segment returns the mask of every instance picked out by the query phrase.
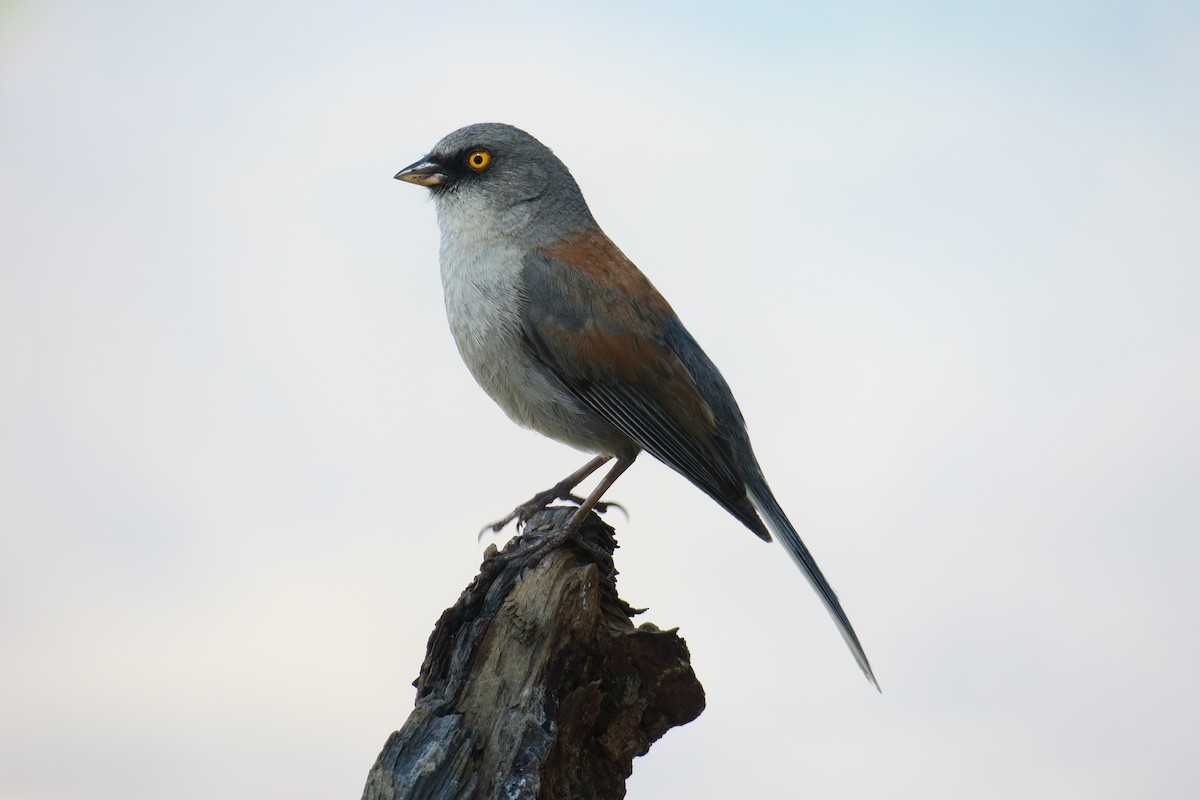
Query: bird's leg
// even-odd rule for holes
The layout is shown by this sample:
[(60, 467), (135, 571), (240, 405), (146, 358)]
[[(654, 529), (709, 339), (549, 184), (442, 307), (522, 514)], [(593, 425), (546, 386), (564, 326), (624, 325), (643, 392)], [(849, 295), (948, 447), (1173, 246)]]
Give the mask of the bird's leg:
[[(620, 475), (632, 465), (634, 458), (617, 457), (617, 461), (593, 491), (574, 513), (570, 521), (561, 529), (551, 534), (543, 536), (530, 544), (508, 553), (493, 557), (505, 561), (537, 553), (548, 552), (569, 539), (576, 539), (577, 543), (596, 558), (607, 557), (605, 553), (598, 552), (589, 544), (577, 538), (578, 532), (589, 513), (596, 508), (602, 496), (615, 482)], [(596, 464), (592, 471), (600, 465)]]
[(517, 520), (519, 525), (524, 524), (533, 513), (544, 508), (550, 503), (559, 499), (568, 500), (581, 505), (587, 501), (573, 494), (571, 490), (613, 457), (601, 455), (595, 457), (582, 467), (549, 489), (539, 493), (529, 500), (519, 506), (502, 519), (483, 528), (480, 533), (480, 537), (487, 532), (498, 532), (513, 520)]
[(612, 468), (605, 476), (589, 496), (579, 507), (575, 512), (570, 523), (566, 527), (563, 532), (565, 537), (573, 537), (578, 531), (587, 515), (602, 505), (609, 505), (600, 503), (600, 499), (615, 482), (619, 476), (633, 464), (633, 458), (618, 457)]

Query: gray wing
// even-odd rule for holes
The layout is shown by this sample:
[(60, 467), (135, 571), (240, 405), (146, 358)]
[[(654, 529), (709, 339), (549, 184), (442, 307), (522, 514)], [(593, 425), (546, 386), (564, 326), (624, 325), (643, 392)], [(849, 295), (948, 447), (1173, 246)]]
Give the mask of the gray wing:
[(525, 258), (523, 328), (527, 348), (574, 396), (659, 460), (681, 473), (762, 538), (771, 538), (747, 496), (741, 453), (744, 425), (726, 383), (676, 317), (645, 306), (619, 292), (599, 285), (580, 271), (546, 255), (537, 253)]

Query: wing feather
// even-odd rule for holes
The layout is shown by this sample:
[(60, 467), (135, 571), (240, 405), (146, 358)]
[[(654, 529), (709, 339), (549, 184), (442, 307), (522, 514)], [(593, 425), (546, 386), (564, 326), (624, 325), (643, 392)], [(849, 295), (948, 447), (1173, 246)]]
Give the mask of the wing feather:
[[(729, 423), (727, 407), (714, 408), (706, 399), (692, 371), (672, 346), (671, 333), (682, 326), (666, 304), (634, 297), (597, 283), (587, 272), (542, 252), (526, 258), (523, 329), (528, 350), (577, 398), (653, 456), (682, 474), (764, 539), (770, 537), (748, 498), (731, 438), (739, 428)], [(700, 376), (707, 382), (718, 381), (727, 395), (727, 388), (713, 366), (711, 375)]]

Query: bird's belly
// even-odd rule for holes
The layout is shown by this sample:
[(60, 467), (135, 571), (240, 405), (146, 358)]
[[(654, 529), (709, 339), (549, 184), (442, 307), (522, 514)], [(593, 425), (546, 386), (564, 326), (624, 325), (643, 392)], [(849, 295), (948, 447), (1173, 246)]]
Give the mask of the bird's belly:
[(522, 340), (517, 270), (500, 268), (493, 262), (486, 270), (470, 264), (443, 262), (443, 280), (448, 320), (458, 349), (472, 376), (513, 421), (566, 444), (588, 452), (631, 455), (637, 451), (637, 446), (574, 396), (529, 352)]

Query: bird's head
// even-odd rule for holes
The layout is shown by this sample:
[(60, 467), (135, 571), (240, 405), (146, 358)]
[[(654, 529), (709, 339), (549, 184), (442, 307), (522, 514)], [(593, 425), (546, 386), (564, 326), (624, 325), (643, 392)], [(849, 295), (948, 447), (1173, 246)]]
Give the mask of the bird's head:
[(523, 130), (501, 123), (480, 123), (461, 128), (442, 138), (428, 154), (395, 175), (396, 179), (430, 188), (437, 205), (440, 219), (456, 228), (468, 223), (479, 229), (495, 228), (511, 233), (520, 233), (535, 240), (550, 240), (591, 221), (591, 215), (576, 183), (567, 168), (549, 148)]

